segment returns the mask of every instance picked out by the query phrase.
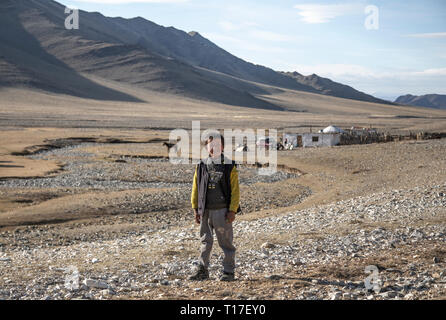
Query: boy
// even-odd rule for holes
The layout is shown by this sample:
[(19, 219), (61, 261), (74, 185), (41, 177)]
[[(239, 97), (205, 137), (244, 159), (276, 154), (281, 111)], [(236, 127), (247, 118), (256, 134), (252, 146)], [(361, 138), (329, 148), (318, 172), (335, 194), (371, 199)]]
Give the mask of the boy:
[(224, 253), (223, 268), (223, 272), (220, 278), (221, 281), (234, 281), (235, 255), (236, 249), (233, 244), (233, 228), (232, 223), (235, 219), (235, 214), (240, 211), (239, 202), (240, 197), (238, 175), (235, 162), (225, 157), (223, 153), (224, 143), (224, 138), (217, 133), (213, 136), (209, 136), (206, 141), (206, 145), (209, 157), (198, 164), (195, 171), (192, 190), (191, 201), (195, 216), (196, 223), (200, 224), (201, 250), (199, 267), (195, 273), (188, 279), (193, 280), (204, 280), (209, 278), (209, 274), (208, 270), (210, 255), (213, 243), (213, 230), (215, 229), (218, 242)]

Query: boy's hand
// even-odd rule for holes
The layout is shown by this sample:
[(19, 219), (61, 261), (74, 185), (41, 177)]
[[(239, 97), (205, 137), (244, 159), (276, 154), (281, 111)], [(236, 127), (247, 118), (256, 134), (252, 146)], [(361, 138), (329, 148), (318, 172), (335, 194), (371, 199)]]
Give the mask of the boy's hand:
[(199, 214), (197, 209), (194, 209), (195, 219), (196, 223), (199, 224), (200, 224), (201, 218), (201, 216)]
[(235, 212), (231, 211), (228, 211), (226, 215), (226, 220), (228, 223), (232, 223), (235, 219), (235, 214), (236, 216)]

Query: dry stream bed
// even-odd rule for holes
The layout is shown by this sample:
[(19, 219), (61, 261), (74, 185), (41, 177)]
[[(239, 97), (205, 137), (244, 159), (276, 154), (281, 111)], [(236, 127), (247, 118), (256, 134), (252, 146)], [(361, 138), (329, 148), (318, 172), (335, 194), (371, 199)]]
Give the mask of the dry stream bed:
[[(7, 179), (0, 180), (0, 194), (3, 200), (0, 210), (0, 298), (7, 299), (157, 299), (188, 298), (201, 299), (420, 299), (446, 297), (446, 184), (416, 176), (411, 179), (418, 185), (371, 192), (328, 203), (298, 207), (324, 194), (323, 186), (313, 190), (306, 182), (309, 178), (326, 183), (327, 194), (339, 178), (330, 169), (314, 171), (318, 150), (305, 150), (295, 154), (309, 175), (280, 170), (272, 176), (257, 175), (257, 169), (243, 165), (239, 166), (243, 213), (234, 223), (237, 252), (237, 282), (216, 285), (221, 259), (221, 250), (215, 246), (211, 267), (211, 280), (197, 283), (186, 280), (196, 262), (199, 245), (198, 229), (192, 220), (189, 199), (194, 165), (175, 165), (160, 157), (138, 157), (134, 155), (147, 155), (147, 148), (153, 144), (137, 143), (116, 144), (85, 142), (77, 145), (67, 145), (26, 155), (30, 159), (57, 161), (63, 170), (46, 177)], [(373, 292), (365, 288), (365, 280), (369, 275), (363, 271), (369, 265), (377, 266), (381, 292)], [(372, 171), (364, 158), (359, 165), (344, 162), (347, 169), (356, 180)], [(445, 150), (446, 140), (442, 139), (425, 145), (403, 146), (401, 148), (428, 148)], [(71, 290), (66, 287), (66, 280), (74, 271), (78, 271), (79, 288)], [(444, 159), (434, 154), (430, 157), (440, 165), (439, 176), (444, 172)], [(328, 149), (327, 153), (335, 153), (341, 150), (356, 151), (355, 146), (342, 149)], [(413, 156), (403, 151), (400, 156), (406, 159)], [(277, 213), (259, 215), (263, 211)]]

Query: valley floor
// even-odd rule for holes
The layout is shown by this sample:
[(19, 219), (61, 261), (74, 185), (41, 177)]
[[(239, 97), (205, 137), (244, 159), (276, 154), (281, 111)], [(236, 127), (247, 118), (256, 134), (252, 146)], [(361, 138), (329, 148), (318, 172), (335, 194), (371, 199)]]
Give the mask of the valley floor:
[[(313, 148), (279, 152), (279, 164), (285, 165), (275, 175), (267, 177), (258, 176), (254, 167), (240, 166), (243, 214), (238, 216), (234, 224), (237, 259), (236, 282), (220, 283), (218, 279), (222, 252), (215, 241), (210, 271), (212, 279), (202, 282), (193, 282), (186, 279), (196, 264), (200, 245), (198, 226), (194, 224), (189, 202), (190, 184), (193, 173), (193, 165), (174, 165), (163, 159), (166, 151), (161, 142), (166, 137), (154, 131), (143, 136), (119, 136), (123, 143), (110, 143), (109, 138), (116, 137), (104, 131), (99, 139), (75, 143), (71, 140), (55, 149), (42, 147), (36, 135), (10, 142), (9, 151), (42, 151), (24, 156), (15, 156), (25, 161), (40, 161), (54, 164), (54, 168), (42, 170), (25, 166), (16, 170), (30, 169), (28, 177), (18, 177), (11, 171), (0, 171), (4, 175), (0, 183), (0, 298), (5, 299), (365, 299), (446, 299), (446, 139), (324, 148)], [(66, 280), (71, 278), (79, 281), (79, 289), (69, 291)], [(379, 284), (379, 292), (367, 290), (365, 285), (368, 279)], [(54, 137), (68, 137), (58, 134), (47, 136), (46, 144), (54, 143)], [(376, 266), (377, 274), (364, 272), (367, 266)], [(14, 169), (5, 165), (13, 163), (2, 160), (0, 169)], [(41, 146), (30, 149), (29, 141)]]

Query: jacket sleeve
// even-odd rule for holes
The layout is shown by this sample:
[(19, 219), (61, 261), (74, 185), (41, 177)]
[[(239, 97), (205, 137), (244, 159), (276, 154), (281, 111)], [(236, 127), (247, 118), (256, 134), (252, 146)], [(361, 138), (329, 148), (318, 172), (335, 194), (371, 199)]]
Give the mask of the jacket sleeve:
[(229, 210), (235, 212), (237, 212), (239, 206), (240, 198), (239, 182), (238, 173), (236, 166), (234, 165), (230, 175), (231, 195), (231, 201)]
[(196, 166), (194, 175), (192, 188), (191, 199), (192, 209), (198, 209), (198, 187), (197, 182), (198, 166)]

